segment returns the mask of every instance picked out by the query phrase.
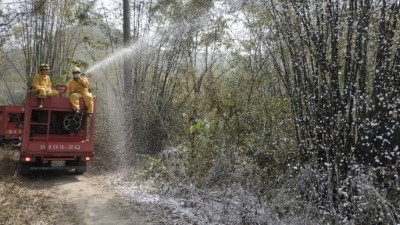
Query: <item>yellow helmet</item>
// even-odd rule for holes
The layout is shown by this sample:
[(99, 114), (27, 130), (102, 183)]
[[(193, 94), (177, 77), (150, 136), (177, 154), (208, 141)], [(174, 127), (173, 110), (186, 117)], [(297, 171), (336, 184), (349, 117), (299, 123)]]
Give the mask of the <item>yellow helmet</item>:
[(81, 72), (79, 67), (75, 67), (75, 69), (74, 67), (72, 72), (75, 73), (80, 73)]
[(43, 63), (42, 65), (41, 63), (39, 67), (40, 69), (41, 70), (45, 69), (50, 70), (50, 68), (48, 64)]

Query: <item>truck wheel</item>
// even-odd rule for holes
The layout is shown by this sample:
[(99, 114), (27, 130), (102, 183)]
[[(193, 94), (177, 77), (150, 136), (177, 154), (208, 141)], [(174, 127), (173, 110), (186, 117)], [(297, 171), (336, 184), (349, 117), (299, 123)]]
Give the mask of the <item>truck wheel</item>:
[(76, 175), (81, 175), (86, 171), (82, 170), (76, 169), (75, 172)]
[(80, 175), (81, 175), (85, 172), (87, 171), (87, 166), (86, 161), (78, 161), (77, 164), (79, 166), (84, 166), (84, 168), (80, 169), (75, 169), (75, 174)]
[(30, 165), (28, 163), (20, 162), (18, 164), (18, 171), (20, 175), (28, 175), (32, 174), (32, 171), (30, 169)]

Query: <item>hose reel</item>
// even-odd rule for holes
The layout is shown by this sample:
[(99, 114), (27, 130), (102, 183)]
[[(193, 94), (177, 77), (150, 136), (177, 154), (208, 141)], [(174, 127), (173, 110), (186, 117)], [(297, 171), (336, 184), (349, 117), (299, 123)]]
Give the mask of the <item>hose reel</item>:
[(63, 123), (65, 129), (71, 132), (76, 132), (82, 128), (83, 124), (82, 122), (83, 114), (69, 114), (64, 118)]

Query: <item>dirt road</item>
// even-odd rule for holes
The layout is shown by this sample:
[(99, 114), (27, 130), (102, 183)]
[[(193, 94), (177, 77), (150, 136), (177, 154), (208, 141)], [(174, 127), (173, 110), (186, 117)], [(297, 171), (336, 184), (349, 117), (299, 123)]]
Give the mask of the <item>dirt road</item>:
[[(68, 212), (65, 214), (70, 215), (68, 220), (63, 220), (57, 221), (57, 224), (63, 224), (67, 225), (72, 224), (86, 224), (107, 225), (111, 224), (132, 225), (140, 225), (145, 223), (140, 216), (129, 210), (130, 207), (121, 199), (117, 197), (109, 190), (104, 185), (102, 187), (103, 177), (99, 177), (87, 175), (77, 176), (72, 175), (52, 176), (46, 177), (47, 181), (42, 183), (47, 187), (49, 186), (54, 195), (59, 197)], [(38, 181), (32, 180), (31, 183), (35, 185)]]
[(77, 175), (65, 172), (51, 172), (51, 171), (36, 173), (29, 176), (19, 176), (16, 169), (18, 158), (18, 151), (11, 148), (0, 148), (0, 225), (16, 225), (20, 224), (47, 225), (53, 224), (66, 225), (107, 225), (111, 224), (126, 225), (135, 225), (152, 224), (152, 222), (135, 213), (135, 209), (130, 206), (129, 202), (118, 196), (113, 190), (112, 186), (106, 184), (108, 178), (104, 175), (96, 175), (88, 173), (81, 175)]
[[(24, 206), (23, 211), (28, 213), (21, 214), (31, 216), (31, 220), (27, 219), (26, 221), (30, 221), (35, 224), (83, 225), (107, 225), (111, 224), (128, 225), (139, 225), (146, 224), (146, 220), (134, 212), (124, 200), (116, 196), (107, 186), (102, 184), (104, 181), (104, 176), (83, 175), (77, 176), (75, 175), (55, 173), (45, 173), (22, 178), (13, 189), (20, 189), (21, 198), (20, 201), (24, 203), (24, 198), (28, 200), (28, 205)], [(16, 223), (14, 219), (3, 220), (5, 224), (11, 224)]]
[[(173, 204), (160, 204), (159, 197), (145, 194), (146, 185), (121, 182), (119, 174), (115, 171), (108, 175), (103, 172), (98, 174), (92, 173), (98, 171), (94, 168), (84, 175), (76, 175), (72, 173), (46, 171), (27, 176), (20, 176), (16, 170), (18, 158), (18, 152), (11, 149), (0, 149), (0, 225), (87, 225), (158, 225), (173, 224), (177, 225), (198, 224), (191, 222), (188, 217), (180, 214), (180, 210), (175, 209)], [(126, 192), (127, 188), (131, 192)], [(142, 199), (137, 201), (134, 199)]]
[(102, 224), (106, 225), (111, 224), (136, 224), (140, 225), (144, 223), (140, 217), (132, 212), (125, 209), (129, 208), (125, 203), (114, 195), (100, 186), (96, 177), (79, 176), (72, 179), (65, 179), (63, 178), (58, 181), (56, 187), (57, 187), (56, 191), (60, 196), (64, 196), (65, 202), (68, 202), (68, 208), (74, 212), (74, 220), (78, 220), (79, 224), (96, 224), (100, 225)]

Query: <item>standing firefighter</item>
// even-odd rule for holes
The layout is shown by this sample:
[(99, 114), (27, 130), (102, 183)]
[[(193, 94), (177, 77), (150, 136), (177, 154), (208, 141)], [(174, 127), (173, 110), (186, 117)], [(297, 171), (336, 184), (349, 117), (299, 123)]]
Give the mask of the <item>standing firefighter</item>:
[(68, 95), (74, 111), (78, 114), (80, 113), (79, 98), (81, 98), (82, 97), (84, 101), (87, 108), (87, 112), (89, 117), (91, 117), (93, 113), (93, 96), (89, 91), (89, 82), (87, 78), (83, 76), (81, 76), (80, 68), (76, 67), (72, 70), (73, 75), (73, 79), (68, 82), (67, 93)]
[(39, 102), (38, 107), (41, 108), (43, 107), (43, 99), (45, 99), (47, 95), (48, 96), (58, 96), (58, 91), (54, 90), (51, 89), (51, 83), (49, 75), (50, 68), (48, 64), (42, 64), (39, 66), (40, 72), (40, 74), (36, 75), (34, 78), (32, 85), (32, 89), (31, 93), (34, 94), (38, 94)]

